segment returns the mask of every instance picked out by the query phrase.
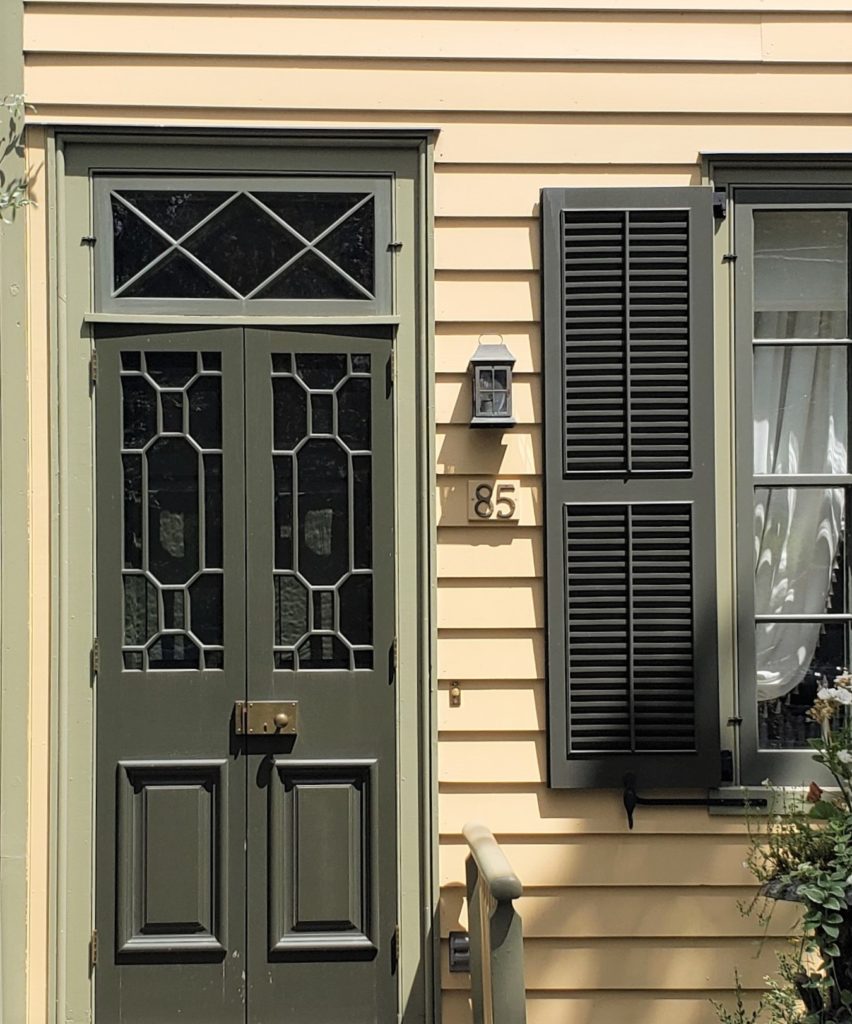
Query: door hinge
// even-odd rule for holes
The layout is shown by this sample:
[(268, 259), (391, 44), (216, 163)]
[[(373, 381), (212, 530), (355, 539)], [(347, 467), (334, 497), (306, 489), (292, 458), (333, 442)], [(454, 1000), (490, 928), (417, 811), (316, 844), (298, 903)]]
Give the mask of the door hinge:
[(93, 676), (97, 675), (100, 670), (100, 647), (99, 640), (96, 636), (92, 641), (91, 656), (91, 667)]
[(96, 385), (98, 376), (98, 359), (97, 350), (93, 350), (90, 359), (90, 383), (93, 387)]
[(395, 352), (393, 348), (391, 348), (386, 366), (386, 397), (390, 398), (395, 382)]
[(400, 930), (399, 924), (397, 923), (394, 928), (391, 946), (391, 969), (394, 974), (396, 972), (399, 962)]
[(98, 934), (97, 929), (93, 929), (91, 934), (90, 943), (90, 967), (93, 968), (97, 965), (98, 955)]

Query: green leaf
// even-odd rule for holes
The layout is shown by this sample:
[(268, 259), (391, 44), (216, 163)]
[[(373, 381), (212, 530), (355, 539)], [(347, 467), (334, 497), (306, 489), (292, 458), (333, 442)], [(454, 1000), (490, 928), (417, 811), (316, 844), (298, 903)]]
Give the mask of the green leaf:
[(840, 930), (837, 926), (824, 922), (820, 925), (820, 930), (831, 939), (837, 939), (839, 936)]
[(820, 800), (811, 807), (809, 813), (809, 817), (821, 820), (835, 819), (843, 816), (844, 812), (839, 807), (833, 803), (825, 800)]
[(822, 952), (826, 957), (835, 958), (840, 957), (840, 950), (838, 944), (832, 943), (822, 947)]

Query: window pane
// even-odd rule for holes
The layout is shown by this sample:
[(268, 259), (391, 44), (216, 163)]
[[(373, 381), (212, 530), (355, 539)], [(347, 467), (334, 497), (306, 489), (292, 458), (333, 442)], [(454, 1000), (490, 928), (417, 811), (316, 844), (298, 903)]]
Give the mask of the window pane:
[[(829, 611), (843, 611), (842, 600), (837, 601), (837, 589), (843, 585), (842, 570), (845, 494), (842, 488), (756, 488), (755, 493), (754, 521), (755, 583), (755, 608), (758, 615), (804, 614), (822, 615)], [(762, 667), (758, 653), (758, 671)]]
[(759, 748), (764, 749), (791, 749), (808, 747), (808, 739), (818, 736), (820, 727), (806, 716), (820, 686), (830, 685), (839, 668), (848, 663), (847, 626), (842, 623), (821, 624), (817, 623), (758, 623), (756, 632)]
[(759, 474), (846, 473), (848, 464), (847, 348), (838, 346), (761, 346), (754, 348), (754, 471)]
[(756, 338), (838, 338), (847, 336), (847, 217), (845, 212), (823, 211), (763, 211), (754, 213), (754, 334)]

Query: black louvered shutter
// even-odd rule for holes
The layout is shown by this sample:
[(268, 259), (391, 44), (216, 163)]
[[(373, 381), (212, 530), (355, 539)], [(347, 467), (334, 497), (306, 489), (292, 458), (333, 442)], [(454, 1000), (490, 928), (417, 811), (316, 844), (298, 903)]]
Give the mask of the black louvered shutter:
[(635, 772), (639, 786), (712, 786), (720, 782), (713, 448), (712, 212), (710, 188), (546, 189), (542, 191), (543, 349), (550, 781), (556, 787), (621, 786), (625, 772)]

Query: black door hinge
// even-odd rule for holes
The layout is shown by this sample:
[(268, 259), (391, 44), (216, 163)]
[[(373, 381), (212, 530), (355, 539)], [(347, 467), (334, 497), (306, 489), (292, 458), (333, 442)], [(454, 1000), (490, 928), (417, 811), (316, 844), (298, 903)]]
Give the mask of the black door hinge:
[(92, 641), (91, 656), (91, 669), (93, 677), (99, 674), (100, 668), (100, 649), (99, 640), (96, 636)]
[(98, 359), (97, 350), (93, 350), (90, 357), (90, 383), (92, 387), (96, 386), (98, 375)]
[(90, 955), (90, 969), (94, 969), (96, 967), (98, 959), (98, 934), (97, 929), (93, 929), (91, 934), (89, 951)]
[(398, 967), (399, 961), (400, 929), (399, 924), (395, 924), (391, 942), (391, 967), (392, 973), (396, 973)]
[(90, 235), (86, 235), (81, 237), (81, 244), (87, 246), (92, 247), (96, 244), (96, 240), (95, 236)]

